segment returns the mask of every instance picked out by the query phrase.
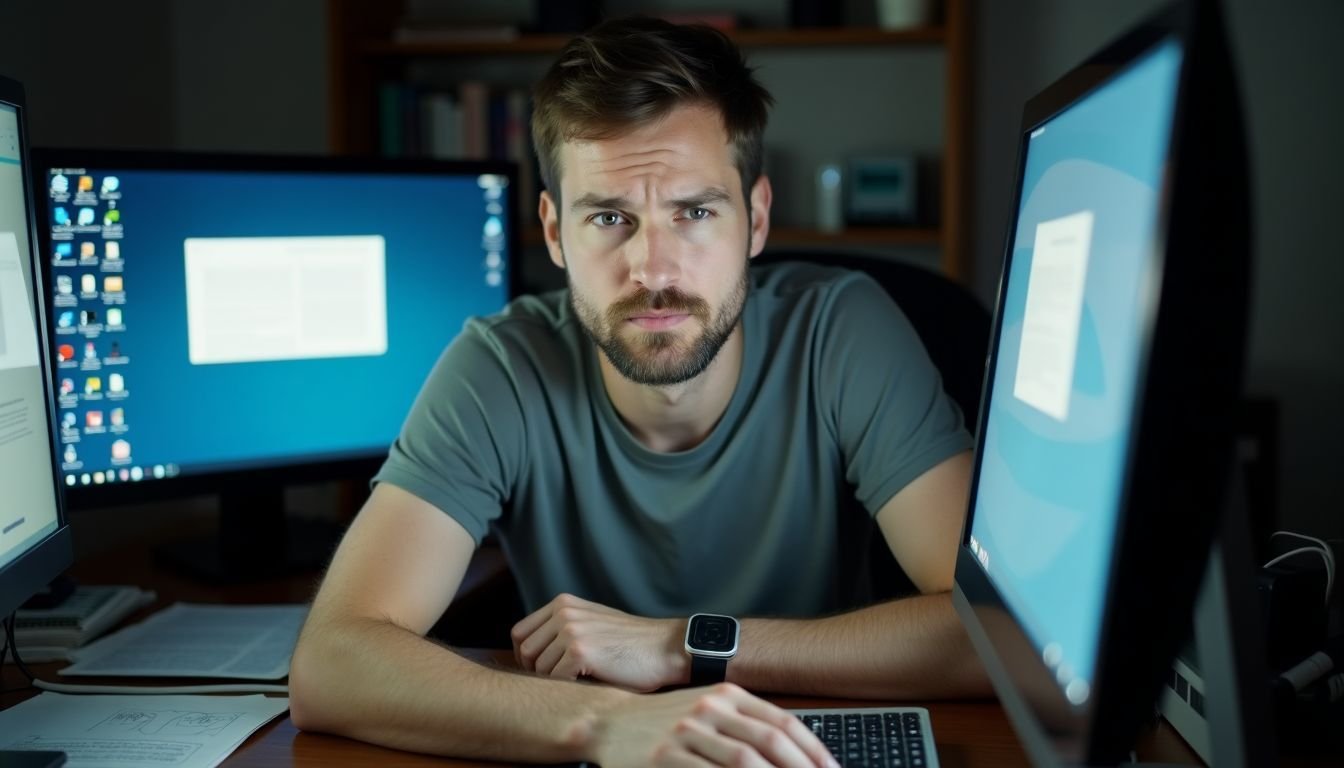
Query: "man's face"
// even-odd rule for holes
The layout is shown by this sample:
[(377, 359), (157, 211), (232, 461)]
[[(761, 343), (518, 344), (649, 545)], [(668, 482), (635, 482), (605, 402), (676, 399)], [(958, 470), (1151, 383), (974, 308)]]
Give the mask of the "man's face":
[[(682, 106), (671, 112), (663, 121), (608, 140), (564, 143), (560, 149), (562, 211), (556, 211), (549, 195), (542, 196), (541, 213), (553, 261), (565, 268), (576, 315), (611, 363), (626, 378), (638, 384), (665, 386), (690, 380), (707, 368), (736, 326), (746, 299), (748, 259), (762, 249), (765, 231), (762, 223), (755, 238), (750, 237), (751, 222), (732, 151), (717, 111), (703, 106)], [(752, 190), (754, 213), (761, 222), (768, 221), (769, 186), (764, 177)]]

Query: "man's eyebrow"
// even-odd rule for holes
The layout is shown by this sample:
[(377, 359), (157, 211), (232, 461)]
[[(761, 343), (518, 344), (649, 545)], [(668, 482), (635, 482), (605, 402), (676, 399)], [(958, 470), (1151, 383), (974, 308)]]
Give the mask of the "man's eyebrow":
[(571, 211), (576, 212), (582, 209), (624, 209), (630, 207), (628, 199), (621, 197), (601, 197), (597, 194), (589, 193), (576, 198), (571, 204)]
[(711, 187), (687, 197), (670, 200), (665, 203), (664, 207), (672, 209), (680, 209), (698, 207), (714, 203), (732, 203), (732, 196), (723, 188)]
[[(723, 188), (711, 187), (685, 197), (667, 200), (663, 207), (671, 209), (680, 209), (704, 206), (713, 203), (731, 202), (733, 197)], [(576, 212), (583, 209), (627, 209), (631, 207), (629, 200), (621, 196), (605, 197), (591, 193), (576, 198), (571, 205), (571, 211)]]

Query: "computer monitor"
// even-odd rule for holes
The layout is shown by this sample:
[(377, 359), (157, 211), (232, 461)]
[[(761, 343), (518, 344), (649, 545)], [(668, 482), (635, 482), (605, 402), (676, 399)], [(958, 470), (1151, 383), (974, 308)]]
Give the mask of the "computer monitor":
[(221, 536), (200, 550), (178, 550), (178, 563), (222, 580), (265, 574), (281, 561), (304, 567), (320, 564), (333, 543), (284, 533), (281, 489), (288, 483), (338, 478), (367, 479), (387, 452), (429, 370), (468, 317), (499, 312), (513, 294), (517, 230), (515, 170), (511, 164), (113, 152), (60, 149), (33, 152), (46, 269), (58, 405), (60, 465), (72, 508), (96, 507), (187, 494), (220, 493)]
[(1161, 684), (1190, 626), (1192, 609), (1227, 498), (1233, 430), (1242, 379), (1249, 277), (1249, 197), (1244, 143), (1235, 89), (1216, 3), (1194, 2), (1172, 5), (1082, 64), (1027, 103), (1021, 128), (1018, 171), (982, 404), (969, 512), (956, 565), (954, 603), (1029, 754), (1037, 764), (1113, 765), (1126, 760), (1142, 723), (1151, 719)]
[(73, 563), (73, 551), (54, 463), (56, 456), (52, 430), (54, 411), (48, 380), (51, 362), (42, 343), (45, 321), (40, 274), (34, 254), (37, 233), (26, 166), (27, 148), (24, 93), (19, 83), (0, 77), (0, 490), (0, 614), (5, 619), (31, 596), (38, 592)]

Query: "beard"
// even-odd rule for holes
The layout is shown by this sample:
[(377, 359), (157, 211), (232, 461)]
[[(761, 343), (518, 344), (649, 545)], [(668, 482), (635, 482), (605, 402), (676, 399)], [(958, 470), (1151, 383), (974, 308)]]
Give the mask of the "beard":
[[(643, 289), (614, 303), (603, 313), (577, 290), (567, 270), (572, 306), (585, 331), (619, 373), (633, 383), (650, 386), (669, 386), (684, 383), (701, 374), (712, 362), (737, 325), (743, 311), (749, 287), (747, 260), (743, 259), (742, 271), (733, 289), (715, 314), (704, 299), (672, 287), (655, 293)], [(698, 322), (702, 330), (694, 338), (682, 338), (688, 332), (679, 327), (666, 331), (646, 331), (636, 328), (628, 321), (630, 317), (650, 310), (685, 313)]]

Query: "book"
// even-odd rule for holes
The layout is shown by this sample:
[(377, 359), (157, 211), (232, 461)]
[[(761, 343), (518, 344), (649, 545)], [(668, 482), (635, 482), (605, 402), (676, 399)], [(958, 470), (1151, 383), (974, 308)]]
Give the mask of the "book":
[(139, 608), (149, 604), (156, 598), (156, 593), (133, 586), (117, 585), (81, 585), (58, 606), (46, 609), (19, 609), (15, 615), (15, 638), (24, 662), (37, 662), (70, 658), (69, 651), (83, 645), (106, 632), (122, 619)]

